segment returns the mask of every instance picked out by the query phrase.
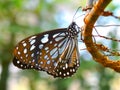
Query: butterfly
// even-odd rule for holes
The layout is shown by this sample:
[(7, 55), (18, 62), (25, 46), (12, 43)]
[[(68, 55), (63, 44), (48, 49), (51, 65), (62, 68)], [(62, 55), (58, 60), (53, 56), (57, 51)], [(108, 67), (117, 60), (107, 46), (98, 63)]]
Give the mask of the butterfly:
[(80, 59), (78, 48), (78, 35), (80, 31), (80, 27), (74, 22), (73, 22), (67, 27), (69, 28), (62, 28), (49, 31), (44, 32), (39, 34), (33, 35), (27, 38), (26, 38), (18, 43), (15, 48), (13, 53), (14, 55), (13, 64), (19, 68), (24, 69), (34, 69), (40, 71), (44, 71), (53, 76), (54, 77), (59, 77), (63, 78), (71, 76), (75, 73), (76, 73), (77, 69), (79, 68), (80, 64), (79, 57)]

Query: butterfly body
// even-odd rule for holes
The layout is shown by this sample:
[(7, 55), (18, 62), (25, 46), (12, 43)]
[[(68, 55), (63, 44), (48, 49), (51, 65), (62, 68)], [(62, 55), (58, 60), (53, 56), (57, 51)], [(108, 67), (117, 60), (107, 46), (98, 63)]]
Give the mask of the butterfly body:
[(78, 41), (77, 39), (79, 31), (79, 27), (74, 23), (76, 22), (72, 22), (72, 24), (67, 28), (63, 28), (50, 31), (45, 32), (35, 35), (29, 37), (25, 39), (18, 43), (14, 50), (14, 55), (13, 64), (18, 67), (22, 69), (34, 69), (42, 71), (46, 71), (49, 74), (55, 77), (59, 77), (64, 78), (70, 76), (71, 76), (75, 73), (78, 68), (80, 64), (79, 59), (78, 45)]

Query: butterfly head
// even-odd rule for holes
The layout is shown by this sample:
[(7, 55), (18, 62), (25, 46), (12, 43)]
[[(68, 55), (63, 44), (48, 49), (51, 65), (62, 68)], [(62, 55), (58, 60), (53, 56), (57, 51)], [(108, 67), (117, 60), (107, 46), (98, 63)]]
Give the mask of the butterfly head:
[(73, 22), (69, 25), (68, 30), (71, 37), (77, 36), (80, 31), (80, 27), (74, 22)]

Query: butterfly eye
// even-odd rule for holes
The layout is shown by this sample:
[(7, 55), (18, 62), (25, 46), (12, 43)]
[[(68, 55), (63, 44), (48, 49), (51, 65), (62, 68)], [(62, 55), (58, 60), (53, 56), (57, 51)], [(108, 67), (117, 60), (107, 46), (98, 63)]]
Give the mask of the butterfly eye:
[(79, 32), (79, 28), (74, 22), (67, 28), (63, 28), (50, 31), (45, 32), (35, 35), (29, 37), (25, 39), (18, 43), (14, 50), (14, 55), (13, 64), (18, 67), (22, 69), (34, 69), (47, 72), (49, 74), (55, 77), (59, 77), (64, 78), (70, 76), (71, 76), (75, 73), (79, 66), (79, 59), (78, 46), (76, 37), (77, 37)]

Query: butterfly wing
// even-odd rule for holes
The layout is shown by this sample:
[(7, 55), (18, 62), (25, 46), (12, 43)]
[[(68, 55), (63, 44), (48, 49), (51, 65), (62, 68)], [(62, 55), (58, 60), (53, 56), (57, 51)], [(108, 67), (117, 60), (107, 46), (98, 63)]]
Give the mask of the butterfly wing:
[[(57, 43), (54, 38), (56, 34), (60, 33), (59, 32), (59, 29), (56, 30), (54, 30), (45, 32), (35, 35), (29, 37), (25, 39), (18, 43), (19, 44), (15, 47), (14, 51), (13, 55), (14, 54), (13, 64), (18, 67), (22, 69), (28, 69), (32, 68), (36, 69), (40, 69), (45, 70), (43, 69), (42, 68), (46, 62), (44, 59), (45, 58), (46, 58), (45, 54), (49, 52), (47, 51), (49, 51), (55, 47), (54, 43), (55, 44)], [(62, 33), (65, 33), (66, 32), (66, 28), (62, 28), (64, 29), (60, 29), (61, 34)], [(65, 34), (64, 37), (65, 39)], [(39, 63), (39, 67), (38, 65)]]
[[(72, 54), (68, 53), (67, 49), (66, 52), (65, 50), (63, 54), (62, 52), (62, 54), (59, 59), (60, 59), (62, 60), (59, 60), (58, 67), (57, 66), (55, 70), (56, 74), (55, 73), (54, 77), (59, 77), (64, 78), (70, 76), (72, 76), (76, 71), (79, 67), (80, 63), (79, 58), (79, 53), (77, 47), (76, 48), (77, 45), (76, 45), (71, 48), (67, 48), (70, 49), (71, 49), (71, 53)], [(71, 56), (66, 55), (68, 54)], [(67, 56), (69, 57), (66, 57)]]
[(79, 66), (79, 57), (77, 41), (76, 36), (74, 38), (69, 36), (72, 34), (69, 34), (67, 28), (61, 28), (63, 29), (58, 29), (50, 31), (49, 31), (35, 35), (29, 37), (23, 40), (15, 47), (14, 51), (14, 55), (13, 64), (18, 67), (22, 69), (34, 69), (38, 70), (45, 71), (49, 74), (54, 76), (55, 77), (60, 77), (62, 78), (70, 76), (74, 74)]

